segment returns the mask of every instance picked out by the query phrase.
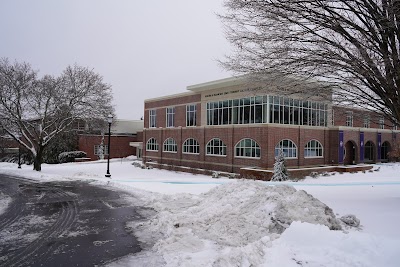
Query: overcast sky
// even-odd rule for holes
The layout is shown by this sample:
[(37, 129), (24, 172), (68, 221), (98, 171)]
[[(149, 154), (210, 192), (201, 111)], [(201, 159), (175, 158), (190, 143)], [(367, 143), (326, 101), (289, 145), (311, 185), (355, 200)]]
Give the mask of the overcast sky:
[(223, 13), (222, 0), (56, 0), (0, 0), (0, 57), (7, 57), (12, 61), (16, 60), (29, 62), (41, 74), (58, 74), (69, 65), (76, 64), (92, 68), (104, 77), (104, 81), (112, 85), (117, 116), (121, 119), (139, 119), (143, 114), (143, 105), (144, 99), (186, 92), (186, 86), (228, 77), (231, 75), (223, 70), (216, 61), (229, 54), (230, 46), (225, 39), (221, 22), (217, 18), (216, 13)]

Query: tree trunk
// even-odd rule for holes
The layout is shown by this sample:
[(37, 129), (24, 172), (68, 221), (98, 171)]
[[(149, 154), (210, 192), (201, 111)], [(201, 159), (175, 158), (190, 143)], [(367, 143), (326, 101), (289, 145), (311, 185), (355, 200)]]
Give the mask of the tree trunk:
[(39, 147), (36, 157), (34, 159), (34, 167), (33, 169), (37, 171), (41, 171), (42, 157), (43, 147)]

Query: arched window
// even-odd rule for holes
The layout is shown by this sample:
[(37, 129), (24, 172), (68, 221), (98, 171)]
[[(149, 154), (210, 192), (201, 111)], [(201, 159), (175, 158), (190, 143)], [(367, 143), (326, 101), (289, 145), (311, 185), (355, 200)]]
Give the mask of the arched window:
[(226, 148), (227, 146), (223, 143), (221, 139), (217, 138), (214, 138), (209, 141), (206, 146), (206, 154), (209, 155), (226, 155)]
[(165, 140), (163, 146), (163, 151), (166, 152), (177, 152), (177, 145), (176, 141), (173, 138), (169, 138)]
[(306, 145), (304, 149), (304, 157), (307, 158), (323, 157), (323, 147), (321, 143), (319, 141), (315, 140), (310, 140)]
[(278, 156), (280, 148), (283, 152), (285, 156), (285, 158), (297, 158), (297, 148), (295, 144), (290, 140), (288, 139), (284, 139), (279, 142), (275, 148), (275, 156)]
[(252, 139), (246, 138), (247, 139), (243, 139), (236, 144), (235, 149), (235, 157), (245, 157), (256, 158), (260, 158), (260, 147), (256, 141)]
[(187, 138), (183, 145), (183, 153), (192, 154), (199, 154), (199, 144), (197, 140), (192, 138)]
[(158, 151), (158, 144), (156, 139), (154, 138), (150, 138), (147, 142), (146, 146), (146, 150), (149, 151)]

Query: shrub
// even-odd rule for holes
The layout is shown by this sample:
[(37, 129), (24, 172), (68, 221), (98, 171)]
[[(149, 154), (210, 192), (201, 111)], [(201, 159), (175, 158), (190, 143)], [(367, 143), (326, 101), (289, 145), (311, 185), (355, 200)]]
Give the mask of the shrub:
[(213, 171), (212, 174), (212, 178), (219, 178), (220, 177), (220, 173), (217, 171)]
[(230, 173), (229, 175), (228, 173), (228, 178), (231, 179), (235, 179), (237, 175), (234, 173)]
[(74, 162), (76, 158), (82, 158), (87, 156), (86, 152), (82, 151), (71, 151), (67, 152), (63, 152), (58, 155), (58, 159), (60, 163), (73, 162)]

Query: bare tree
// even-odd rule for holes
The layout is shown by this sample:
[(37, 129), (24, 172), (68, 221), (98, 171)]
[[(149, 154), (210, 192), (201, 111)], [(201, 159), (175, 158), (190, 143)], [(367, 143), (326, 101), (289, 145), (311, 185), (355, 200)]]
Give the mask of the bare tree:
[(343, 0), (225, 0), (226, 14), (220, 16), (225, 25), (227, 39), (234, 45), (234, 53), (221, 63), (225, 68), (239, 74), (251, 74), (250, 78), (268, 76), (271, 81), (271, 75), (282, 77), (289, 77), (293, 86), (293, 79), (303, 83), (319, 81), (323, 81), (324, 89), (333, 90), (336, 103), (365, 108), (382, 113), (395, 124), (400, 123), (400, 0), (357, 0), (353, 1)]
[(37, 71), (32, 70), (29, 64), (16, 62), (12, 64), (5, 58), (0, 60), (0, 126), (22, 146), (28, 150), (34, 159), (34, 170), (41, 171), (43, 152), (46, 147), (53, 138), (63, 132), (73, 129), (72, 125), (78, 120), (104, 120), (108, 114), (113, 112), (111, 87), (102, 81), (102, 76), (87, 68), (76, 66), (68, 66), (58, 78), (49, 75), (39, 78)]

